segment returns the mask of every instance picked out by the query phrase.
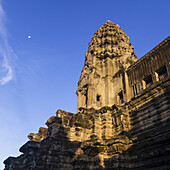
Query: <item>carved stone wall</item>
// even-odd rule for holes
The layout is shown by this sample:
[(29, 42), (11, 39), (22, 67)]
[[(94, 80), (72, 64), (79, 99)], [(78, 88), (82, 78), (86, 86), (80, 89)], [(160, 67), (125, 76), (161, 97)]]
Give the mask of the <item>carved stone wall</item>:
[[(132, 65), (127, 69), (127, 73), (129, 84), (130, 93), (129, 94), (130, 98), (132, 98), (135, 96), (140, 95), (140, 92), (141, 94), (143, 90), (163, 79), (165, 79), (169, 74), (170, 76), (170, 36), (163, 41), (153, 49), (140, 59)], [(147, 79), (151, 83), (146, 84)], [(148, 79), (150, 76), (150, 80)]]

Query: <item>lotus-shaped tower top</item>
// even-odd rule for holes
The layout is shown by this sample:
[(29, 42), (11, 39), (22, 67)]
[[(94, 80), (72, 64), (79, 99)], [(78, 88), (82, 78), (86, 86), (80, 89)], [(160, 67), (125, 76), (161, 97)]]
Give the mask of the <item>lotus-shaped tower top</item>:
[[(100, 27), (94, 34), (89, 44), (88, 49), (85, 55), (85, 61), (78, 84), (77, 92), (78, 98), (78, 104), (77, 108), (84, 107), (90, 108), (92, 107), (96, 108), (100, 108), (104, 106), (110, 106), (117, 103), (118, 94), (121, 94), (121, 96), (126, 95), (125, 80), (125, 71), (131, 64), (137, 60), (137, 58), (134, 52), (133, 47), (130, 42), (129, 38), (126, 34), (120, 27), (120, 26), (110, 21), (108, 21)], [(119, 84), (115, 84), (115, 82), (119, 82)]]

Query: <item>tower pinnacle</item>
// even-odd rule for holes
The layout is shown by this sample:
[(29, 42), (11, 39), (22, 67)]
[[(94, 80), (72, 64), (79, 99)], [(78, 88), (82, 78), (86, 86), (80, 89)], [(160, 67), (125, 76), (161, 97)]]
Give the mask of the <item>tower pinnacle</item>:
[[(95, 32), (88, 46), (88, 49), (85, 55), (85, 61), (78, 85), (77, 93), (78, 97), (78, 108), (83, 107), (92, 107), (99, 108), (103, 106), (109, 106), (117, 103), (117, 96), (116, 96), (118, 92), (124, 93), (125, 89), (123, 89), (125, 85), (121, 83), (119, 85), (114, 84), (114, 80), (117, 74), (123, 69), (125, 69), (131, 65), (136, 60), (136, 56), (134, 52), (129, 39), (125, 32), (120, 28), (120, 26), (108, 20)], [(123, 74), (121, 74), (119, 78), (121, 82)]]

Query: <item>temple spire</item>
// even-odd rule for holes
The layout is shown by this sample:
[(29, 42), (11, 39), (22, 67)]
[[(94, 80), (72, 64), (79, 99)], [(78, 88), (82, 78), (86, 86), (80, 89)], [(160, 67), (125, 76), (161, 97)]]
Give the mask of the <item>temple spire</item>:
[[(137, 60), (136, 56), (134, 52), (129, 39), (125, 32), (121, 29), (119, 25), (112, 22), (108, 20), (95, 32), (88, 46), (88, 49), (85, 56), (85, 61), (80, 78), (78, 85), (77, 91), (78, 99), (78, 104), (77, 108), (84, 107), (89, 107), (99, 108), (103, 106), (109, 106), (117, 103), (117, 97), (118, 93), (124, 94), (125, 88), (125, 84), (124, 86), (121, 82), (118, 86), (114, 84), (114, 80), (118, 73), (124, 68), (124, 69), (128, 68), (131, 64)], [(118, 78), (122, 79), (123, 74)]]

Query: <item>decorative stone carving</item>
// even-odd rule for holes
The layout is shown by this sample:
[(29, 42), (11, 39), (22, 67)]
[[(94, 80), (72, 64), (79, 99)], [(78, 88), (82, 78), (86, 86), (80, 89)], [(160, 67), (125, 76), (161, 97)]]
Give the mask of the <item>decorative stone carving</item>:
[(35, 141), (40, 142), (47, 137), (47, 133), (48, 129), (46, 128), (41, 127), (40, 126), (39, 131), (37, 134), (31, 133), (28, 135), (28, 137), (31, 141)]

